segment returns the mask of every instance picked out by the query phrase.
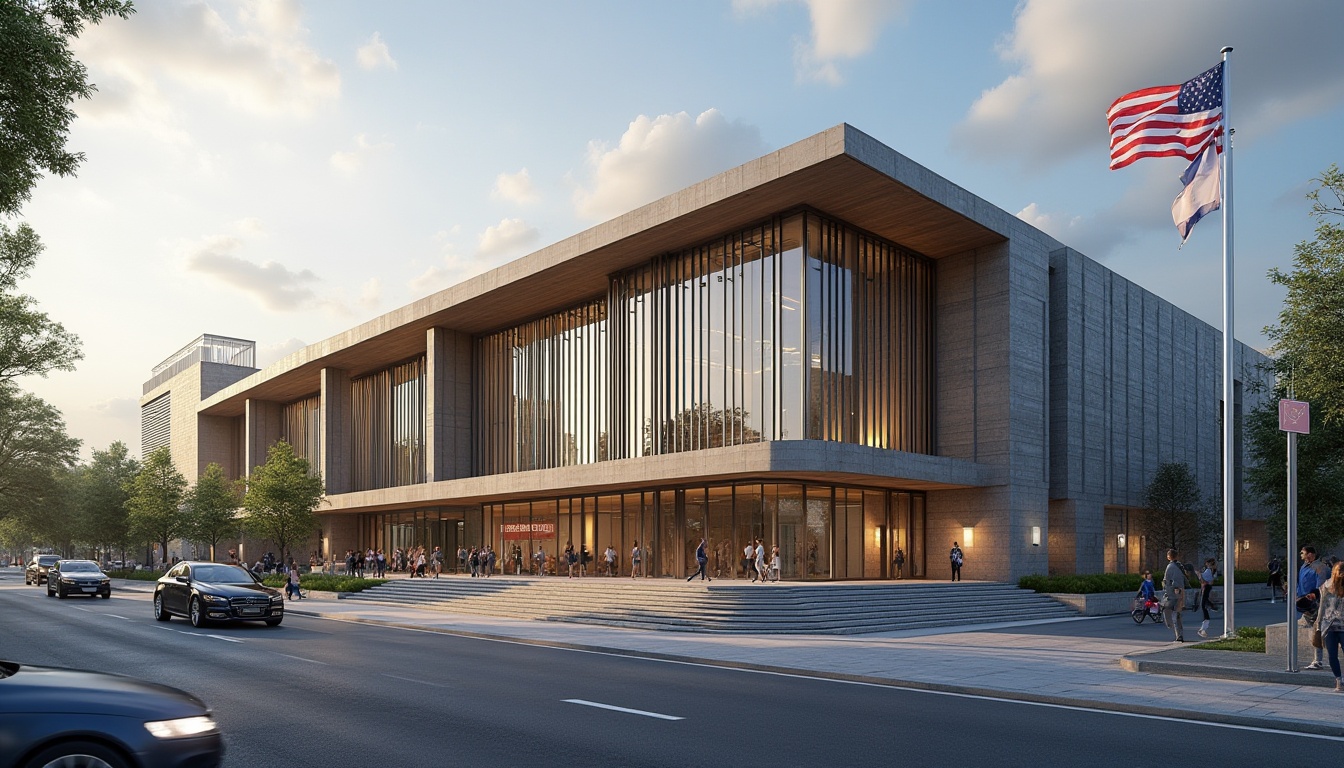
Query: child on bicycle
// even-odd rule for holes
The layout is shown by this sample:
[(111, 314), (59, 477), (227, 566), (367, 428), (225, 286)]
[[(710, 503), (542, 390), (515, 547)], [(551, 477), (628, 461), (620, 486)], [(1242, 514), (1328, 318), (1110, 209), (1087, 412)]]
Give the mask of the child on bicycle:
[(1136, 597), (1142, 600), (1144, 606), (1154, 613), (1160, 613), (1160, 608), (1155, 593), (1155, 586), (1151, 571), (1145, 570), (1142, 574), (1143, 579)]

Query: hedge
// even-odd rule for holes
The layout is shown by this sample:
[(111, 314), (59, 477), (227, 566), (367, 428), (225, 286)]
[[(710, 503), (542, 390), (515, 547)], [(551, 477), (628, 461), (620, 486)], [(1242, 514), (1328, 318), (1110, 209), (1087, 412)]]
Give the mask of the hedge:
[[(1120, 592), (1137, 592), (1142, 581), (1140, 574), (1087, 574), (1083, 575), (1061, 575), (1051, 576), (1033, 575), (1022, 577), (1018, 583), (1019, 587), (1043, 593), (1080, 594), (1090, 594)], [(1237, 570), (1235, 574), (1236, 581), (1241, 584), (1265, 584), (1268, 579), (1268, 571)], [(1157, 588), (1161, 588), (1161, 571), (1154, 573), (1154, 581)], [(1215, 578), (1215, 585), (1222, 585), (1222, 578)]]

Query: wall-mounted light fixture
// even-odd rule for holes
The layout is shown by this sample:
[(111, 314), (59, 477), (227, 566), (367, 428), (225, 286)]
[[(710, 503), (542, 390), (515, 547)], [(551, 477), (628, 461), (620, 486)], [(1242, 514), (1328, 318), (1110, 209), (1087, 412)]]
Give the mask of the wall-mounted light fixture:
[(973, 527), (968, 526), (963, 528), (962, 545), (966, 547), (972, 547), (974, 543)]
[(1032, 546), (1040, 546), (1041, 542), (1041, 526), (1033, 526), (1031, 529), (1031, 542)]
[(1248, 551), (1251, 547), (1251, 543), (1249, 539), (1244, 539), (1239, 542), (1241, 551)]
[(1116, 535), (1117, 547), (1120, 549), (1124, 549), (1127, 543), (1127, 539), (1126, 534), (1120, 533)]

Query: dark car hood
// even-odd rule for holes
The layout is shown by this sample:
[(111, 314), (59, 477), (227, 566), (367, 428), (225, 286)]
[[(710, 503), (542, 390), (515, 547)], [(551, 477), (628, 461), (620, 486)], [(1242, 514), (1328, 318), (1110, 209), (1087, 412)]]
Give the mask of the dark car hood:
[(259, 584), (220, 584), (198, 580), (194, 580), (191, 584), (198, 591), (223, 597), (238, 597), (264, 595), (269, 596), (276, 596), (280, 594), (278, 590)]
[(149, 720), (156, 720), (205, 715), (209, 710), (199, 698), (175, 688), (112, 674), (0, 662), (7, 670), (18, 666), (17, 672), (0, 680), (0, 715), (21, 713), (98, 714), (112, 713)]

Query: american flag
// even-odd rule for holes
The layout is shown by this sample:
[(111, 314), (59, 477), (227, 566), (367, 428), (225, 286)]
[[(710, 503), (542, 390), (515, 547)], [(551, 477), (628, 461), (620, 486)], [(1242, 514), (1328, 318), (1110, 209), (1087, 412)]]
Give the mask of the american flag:
[(1110, 132), (1110, 169), (1115, 170), (1144, 157), (1178, 156), (1191, 160), (1199, 156), (1207, 144), (1222, 135), (1223, 63), (1219, 64), (1184, 84), (1146, 88), (1126, 94), (1115, 101), (1107, 111), (1107, 119)]

